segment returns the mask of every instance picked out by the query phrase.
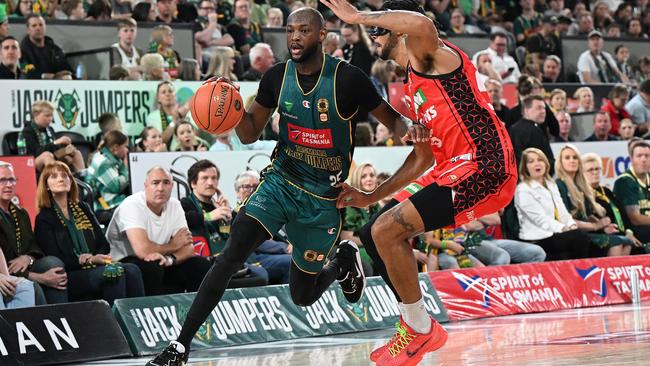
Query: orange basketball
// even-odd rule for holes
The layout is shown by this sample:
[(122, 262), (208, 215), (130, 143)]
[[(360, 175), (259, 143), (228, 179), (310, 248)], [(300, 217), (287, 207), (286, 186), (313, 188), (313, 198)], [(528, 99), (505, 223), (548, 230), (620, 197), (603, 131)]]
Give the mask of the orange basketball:
[(233, 129), (241, 120), (244, 112), (244, 108), (242, 98), (239, 92), (235, 87), (228, 83), (223, 81), (213, 81), (199, 86), (191, 101), (190, 106), (192, 117), (197, 126), (203, 130), (213, 134), (223, 134)]

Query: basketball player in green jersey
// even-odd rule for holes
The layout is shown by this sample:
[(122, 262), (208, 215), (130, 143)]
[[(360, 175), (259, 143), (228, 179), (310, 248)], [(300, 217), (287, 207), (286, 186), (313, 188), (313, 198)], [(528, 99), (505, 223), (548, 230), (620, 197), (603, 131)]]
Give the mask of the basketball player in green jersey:
[(179, 337), (147, 365), (156, 366), (182, 366), (187, 360), (191, 341), (198, 329), (220, 300), (231, 278), (254, 249), (284, 226), (293, 248), (289, 287), (293, 302), (303, 307), (315, 302), (337, 278), (348, 301), (355, 302), (360, 299), (365, 283), (358, 249), (354, 243), (346, 241), (340, 243), (333, 259), (325, 265), (329, 253), (338, 241), (341, 227), (341, 218), (336, 206), (336, 199), (340, 190), (339, 184), (346, 180), (353, 156), (355, 127), (351, 120), (360, 109), (366, 110), (398, 136), (408, 135), (411, 140), (423, 139), (427, 131), (416, 126), (407, 130), (407, 121), (379, 96), (368, 77), (358, 68), (323, 53), (321, 44), (326, 35), (323, 18), (319, 12), (310, 8), (301, 8), (290, 14), (287, 23), (287, 39), (291, 60), (274, 65), (262, 78), (255, 101), (236, 128), (236, 133), (243, 143), (252, 143), (258, 138), (276, 107), (280, 115), (280, 137), (270, 165), (264, 170), (262, 182), (245, 203), (231, 226), (231, 235), (224, 249), (204, 279), (186, 318)]

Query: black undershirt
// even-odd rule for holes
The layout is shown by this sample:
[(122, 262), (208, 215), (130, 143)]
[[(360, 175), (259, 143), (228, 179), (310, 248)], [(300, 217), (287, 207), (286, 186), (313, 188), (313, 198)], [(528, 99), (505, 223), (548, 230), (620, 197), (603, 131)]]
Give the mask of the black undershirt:
[[(378, 107), (383, 100), (377, 92), (369, 78), (358, 68), (345, 62), (340, 63), (336, 77), (336, 102), (342, 117), (349, 118), (360, 107), (367, 111), (371, 111)], [(255, 100), (261, 105), (266, 108), (275, 109), (277, 106), (285, 70), (286, 62), (282, 62), (275, 65), (265, 73), (260, 82), (257, 95)], [(311, 90), (318, 80), (320, 71), (312, 75), (303, 75), (298, 72), (298, 80), (303, 90)]]

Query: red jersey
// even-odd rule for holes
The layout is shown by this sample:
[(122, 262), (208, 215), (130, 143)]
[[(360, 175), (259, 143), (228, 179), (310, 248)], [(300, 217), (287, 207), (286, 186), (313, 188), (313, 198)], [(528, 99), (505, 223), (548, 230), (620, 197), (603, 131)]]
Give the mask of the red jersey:
[(476, 81), (478, 73), (468, 56), (451, 43), (443, 42), (457, 52), (461, 58), (461, 65), (451, 73), (442, 75), (428, 75), (417, 72), (409, 66), (405, 86), (405, 95), (414, 118), (432, 131), (431, 140), (431, 148), (436, 161), (436, 166), (432, 173), (432, 178), (438, 185), (454, 187), (475, 173), (487, 169), (499, 174), (516, 175), (516, 167), (512, 145), (504, 125), (496, 115), (490, 103), (484, 84)]

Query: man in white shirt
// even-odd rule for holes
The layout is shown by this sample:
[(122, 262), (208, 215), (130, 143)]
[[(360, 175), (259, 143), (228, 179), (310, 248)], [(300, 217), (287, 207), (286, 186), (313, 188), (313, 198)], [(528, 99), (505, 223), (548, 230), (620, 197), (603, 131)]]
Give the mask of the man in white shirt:
[(638, 94), (629, 101), (625, 106), (625, 108), (630, 114), (633, 121), (637, 126), (637, 130), (644, 134), (647, 131), (650, 124), (650, 78), (641, 83), (638, 89)]
[(588, 50), (584, 51), (579, 57), (577, 62), (578, 74), (581, 83), (595, 84), (606, 83), (629, 82), (628, 78), (620, 72), (614, 59), (611, 54), (603, 51), (604, 41), (600, 32), (595, 30), (589, 33), (588, 40)]
[(496, 72), (499, 73), (503, 83), (516, 83), (521, 74), (517, 63), (514, 58), (507, 54), (507, 38), (506, 34), (499, 32), (495, 32), (490, 35), (490, 46), (485, 50), (475, 53), (472, 60), (474, 64), (477, 64), (477, 60), (479, 55), (485, 52), (489, 54), (492, 61), (492, 65)]
[(184, 212), (179, 201), (171, 196), (173, 186), (172, 175), (163, 167), (153, 167), (148, 171), (144, 185), (144, 192), (138, 192), (126, 198), (117, 209), (107, 229), (107, 237), (111, 245), (111, 255), (114, 260), (136, 264), (142, 272), (146, 295), (158, 295), (173, 292), (196, 291), (210, 267), (209, 260), (195, 255), (192, 244), (192, 237), (187, 225)]

